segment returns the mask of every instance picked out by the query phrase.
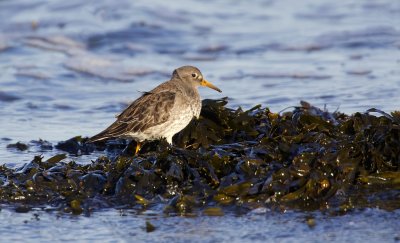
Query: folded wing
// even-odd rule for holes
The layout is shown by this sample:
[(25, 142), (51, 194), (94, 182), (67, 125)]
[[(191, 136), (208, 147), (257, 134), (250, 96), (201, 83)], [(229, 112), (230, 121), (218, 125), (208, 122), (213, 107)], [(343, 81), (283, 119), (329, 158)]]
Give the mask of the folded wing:
[(176, 93), (168, 91), (164, 91), (162, 92), (152, 93), (150, 92), (146, 93), (135, 101), (120, 114), (117, 116), (117, 120), (106, 129), (98, 134), (90, 138), (88, 142), (93, 142), (111, 138), (122, 137), (126, 136), (128, 134), (144, 132), (147, 128), (162, 124), (167, 121), (175, 102)]

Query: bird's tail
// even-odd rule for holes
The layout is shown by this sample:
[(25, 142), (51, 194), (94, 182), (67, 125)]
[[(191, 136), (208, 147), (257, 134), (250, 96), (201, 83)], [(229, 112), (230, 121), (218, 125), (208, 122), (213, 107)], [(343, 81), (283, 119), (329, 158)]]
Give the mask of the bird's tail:
[(100, 132), (100, 133), (93, 136), (88, 139), (87, 142), (90, 143), (96, 142), (104, 140), (111, 138), (110, 137), (107, 133), (106, 131), (104, 131)]
[(125, 123), (120, 123), (117, 121), (101, 132), (88, 139), (89, 144), (90, 143), (105, 140), (112, 138), (115, 138), (120, 136), (123, 135), (124, 130), (126, 125)]

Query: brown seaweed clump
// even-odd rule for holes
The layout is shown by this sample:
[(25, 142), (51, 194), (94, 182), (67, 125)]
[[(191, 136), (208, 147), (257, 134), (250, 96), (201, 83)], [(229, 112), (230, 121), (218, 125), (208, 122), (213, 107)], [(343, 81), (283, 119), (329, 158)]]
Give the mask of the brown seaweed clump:
[(165, 141), (148, 143), (137, 157), (132, 155), (134, 143), (126, 145), (116, 142), (95, 145), (85, 144), (86, 138), (77, 137), (58, 144), (55, 148), (76, 154), (91, 153), (95, 150), (104, 150), (104, 155), (87, 164), (79, 164), (73, 161), (65, 162), (68, 158), (63, 153), (47, 160), (37, 156), (29, 163), (16, 170), (0, 165), (0, 203), (5, 204), (34, 206), (47, 205), (77, 214), (101, 208), (111, 208), (163, 209), (166, 214), (196, 214), (202, 210), (204, 215), (222, 215), (226, 209), (245, 210), (263, 207), (280, 210), (292, 209), (309, 210), (320, 210), (338, 213), (343, 213), (355, 208), (378, 207), (388, 210), (400, 209), (400, 112), (394, 112), (390, 115), (375, 109), (349, 116), (338, 112), (330, 113), (303, 102), (291, 112), (277, 114), (258, 106), (246, 111), (240, 109), (234, 110), (226, 107), (227, 100), (204, 100), (201, 118), (193, 121), (189, 126), (175, 137), (176, 146), (170, 147)]

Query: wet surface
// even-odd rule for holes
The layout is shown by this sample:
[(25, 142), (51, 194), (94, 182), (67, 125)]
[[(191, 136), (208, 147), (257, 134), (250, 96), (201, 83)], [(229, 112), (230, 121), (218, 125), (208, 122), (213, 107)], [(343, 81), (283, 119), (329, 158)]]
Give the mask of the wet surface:
[[(2, 236), (14, 241), (39, 240), (43, 242), (51, 242), (55, 240), (74, 241), (95, 241), (120, 242), (130, 242), (133, 238), (137, 241), (158, 242), (263, 242), (321, 242), (322, 240), (332, 242), (397, 242), (400, 237), (397, 224), (388, 224), (387, 220), (394, 222), (400, 219), (399, 211), (389, 212), (373, 209), (359, 211), (343, 216), (332, 217), (318, 213), (301, 213), (297, 212), (277, 213), (268, 212), (264, 209), (259, 209), (244, 216), (230, 214), (222, 217), (210, 217), (206, 216), (196, 217), (164, 217), (156, 212), (139, 213), (132, 210), (115, 210), (99, 211), (88, 217), (80, 217), (54, 214), (38, 209), (25, 213), (16, 213), (6, 209), (1, 211), (0, 232)], [(147, 232), (146, 223), (150, 223), (154, 227), (153, 231)]]
[[(223, 95), (230, 98), (229, 104), (233, 107), (241, 106), (248, 108), (260, 103), (276, 112), (305, 100), (321, 108), (326, 104), (328, 109), (351, 113), (374, 107), (388, 112), (399, 109), (400, 97), (400, 3), (394, 1), (333, 3), (329, 1), (256, 1), (251, 3), (226, 0), (201, 2), (176, 1), (169, 3), (154, 0), (151, 5), (145, 1), (87, 1), (37, 1), (0, 1), (0, 18), (8, 20), (0, 22), (0, 164), (19, 166), (31, 160), (34, 155), (43, 154), (48, 157), (61, 152), (52, 147), (38, 146), (29, 141), (48, 140), (54, 144), (77, 135), (89, 136), (98, 132), (114, 120), (114, 115), (140, 95), (139, 91), (145, 91), (168, 79), (173, 69), (179, 66), (188, 64), (199, 66), (205, 77), (223, 90)], [(202, 98), (220, 98), (220, 94), (207, 90), (201, 90)], [(71, 157), (85, 164), (99, 154)], [(19, 141), (29, 145), (25, 150), (12, 145)], [(388, 222), (397, 223), (396, 219), (388, 217)], [(1, 211), (0, 218), (6, 215)]]

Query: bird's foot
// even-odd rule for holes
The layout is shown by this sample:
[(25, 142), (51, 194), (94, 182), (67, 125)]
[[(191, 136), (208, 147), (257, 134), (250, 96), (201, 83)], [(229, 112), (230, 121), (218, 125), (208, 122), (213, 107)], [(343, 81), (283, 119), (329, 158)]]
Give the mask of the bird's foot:
[(140, 151), (141, 147), (142, 144), (139, 142), (138, 141), (136, 147), (135, 151), (135, 155), (138, 155), (139, 151)]
[(129, 142), (123, 150), (122, 149), (121, 155), (130, 156), (134, 156), (138, 155), (138, 154), (142, 147), (142, 143), (136, 142)]

